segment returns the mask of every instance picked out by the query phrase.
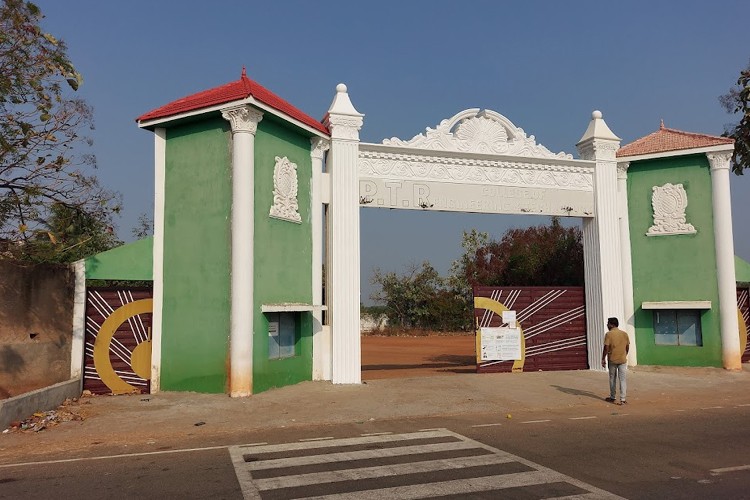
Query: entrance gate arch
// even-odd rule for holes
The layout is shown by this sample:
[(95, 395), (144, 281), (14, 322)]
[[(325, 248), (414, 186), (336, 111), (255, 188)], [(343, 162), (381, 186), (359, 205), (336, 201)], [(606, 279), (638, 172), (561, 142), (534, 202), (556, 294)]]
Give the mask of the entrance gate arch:
[(588, 354), (590, 368), (597, 367), (602, 348), (605, 317), (624, 318), (623, 273), (630, 272), (622, 264), (619, 242), (622, 224), (628, 225), (624, 208), (625, 186), (619, 185), (615, 155), (620, 139), (609, 130), (600, 112), (595, 111), (587, 129), (577, 146), (581, 160), (564, 153), (552, 153), (498, 112), (475, 108), (462, 111), (409, 140), (385, 139), (382, 144), (359, 143), (359, 132), (365, 116), (357, 112), (350, 100), (344, 85), (340, 84), (326, 119), (331, 135), (327, 167), (330, 184), (327, 241), (326, 289), (331, 338), (331, 378), (334, 383), (361, 383), (361, 365), (359, 319), (360, 296), (359, 207), (507, 214), (527, 214), (579, 217), (583, 220)]

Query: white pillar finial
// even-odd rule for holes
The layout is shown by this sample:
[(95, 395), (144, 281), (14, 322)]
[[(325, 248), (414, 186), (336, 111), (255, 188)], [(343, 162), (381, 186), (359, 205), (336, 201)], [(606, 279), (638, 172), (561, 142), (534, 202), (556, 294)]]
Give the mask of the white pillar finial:
[(586, 130), (576, 146), (582, 159), (593, 160), (595, 157), (602, 158), (614, 159), (616, 151), (619, 147), (619, 141), (622, 140), (612, 132), (604, 120), (602, 112), (595, 109), (592, 113), (592, 117)]
[(353, 105), (347, 92), (347, 87), (344, 83), (339, 83), (336, 88), (336, 93), (324, 121), (326, 126), (330, 129), (332, 139), (350, 140), (359, 141), (359, 131), (362, 126), (364, 115), (358, 112)]

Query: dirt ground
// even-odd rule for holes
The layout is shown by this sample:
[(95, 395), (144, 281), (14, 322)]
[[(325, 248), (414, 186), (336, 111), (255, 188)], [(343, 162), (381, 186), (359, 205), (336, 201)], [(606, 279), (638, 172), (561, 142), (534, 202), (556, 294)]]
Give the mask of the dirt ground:
[(369, 380), (395, 378), (420, 377), (461, 373), (476, 373), (475, 335), (434, 335), (409, 337), (364, 335), (362, 339), (362, 380)]

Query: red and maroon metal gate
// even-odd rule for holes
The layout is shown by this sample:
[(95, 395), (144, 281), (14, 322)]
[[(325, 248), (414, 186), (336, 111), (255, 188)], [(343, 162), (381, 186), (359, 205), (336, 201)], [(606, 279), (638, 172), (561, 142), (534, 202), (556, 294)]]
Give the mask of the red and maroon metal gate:
[(750, 332), (748, 332), (750, 324), (750, 301), (749, 294), (750, 290), (746, 287), (737, 287), (737, 301), (738, 305), (740, 334), (742, 335), (741, 341), (742, 357), (741, 359), (743, 363), (750, 362)]
[(152, 303), (152, 290), (148, 288), (119, 288), (91, 288), (87, 289), (85, 344), (84, 375), (83, 388), (97, 394), (116, 394), (136, 392), (148, 393), (150, 389)]
[(521, 359), (482, 361), (480, 357), (480, 339), (477, 335), (477, 372), (492, 372), (566, 370), (588, 369), (584, 287), (490, 287), (480, 286), (474, 288), (474, 313), (477, 332), (482, 328), (508, 326), (503, 323), (502, 312), (507, 310), (516, 311), (517, 326), (521, 329)]

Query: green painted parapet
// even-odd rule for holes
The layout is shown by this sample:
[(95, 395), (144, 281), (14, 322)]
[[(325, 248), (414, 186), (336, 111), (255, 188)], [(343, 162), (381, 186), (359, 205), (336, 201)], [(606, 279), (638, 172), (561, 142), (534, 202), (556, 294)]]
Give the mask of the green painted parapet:
[(750, 263), (744, 260), (739, 257), (735, 256), (735, 270), (736, 282), (739, 284), (750, 285)]
[(85, 267), (86, 279), (109, 280), (127, 280), (148, 281), (153, 279), (153, 236), (123, 245), (89, 257), (85, 259)]

